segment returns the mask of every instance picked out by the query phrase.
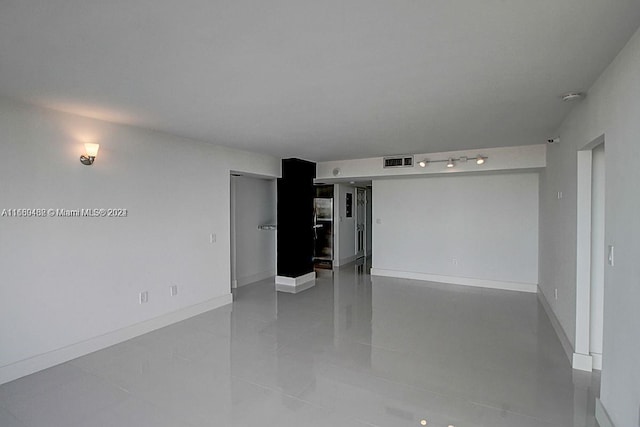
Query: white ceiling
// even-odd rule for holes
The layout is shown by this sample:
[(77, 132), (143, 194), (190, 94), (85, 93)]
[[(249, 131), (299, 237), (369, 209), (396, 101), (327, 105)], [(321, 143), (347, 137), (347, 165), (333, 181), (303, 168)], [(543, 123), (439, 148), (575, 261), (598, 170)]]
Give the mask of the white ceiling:
[(83, 115), (146, 127), (229, 146), (286, 157), (299, 157), (317, 161), (397, 154), (541, 143), (555, 130), (571, 107), (557, 99), (562, 92), (587, 89), (640, 25), (640, 1), (634, 0), (97, 0), (0, 0), (0, 95)]

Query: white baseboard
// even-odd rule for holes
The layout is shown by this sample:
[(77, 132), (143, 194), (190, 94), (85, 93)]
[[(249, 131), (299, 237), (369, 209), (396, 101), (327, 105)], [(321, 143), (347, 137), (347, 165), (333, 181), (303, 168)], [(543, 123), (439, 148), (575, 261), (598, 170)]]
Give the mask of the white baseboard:
[(375, 268), (371, 268), (371, 276), (378, 276), (400, 278), (436, 282), (475, 287), (525, 292), (532, 293), (537, 293), (537, 284), (522, 283), (514, 282), (508, 282), (480, 279), (439, 275), (425, 273), (409, 272), (383, 269)]
[(548, 301), (542, 291), (541, 289), (538, 293), (538, 299), (543, 307), (556, 333), (564, 350), (568, 360), (572, 363), (574, 351), (573, 346), (567, 336), (552, 309)]
[(602, 370), (602, 354), (596, 353), (591, 353), (591, 354), (593, 361), (593, 369), (598, 370)]
[(572, 356), (572, 368), (575, 369), (588, 372), (592, 372), (594, 363), (591, 355), (579, 353), (574, 352)]
[(236, 287), (241, 287), (253, 283), (274, 277), (275, 275), (275, 271), (267, 271), (261, 272), (256, 274), (241, 278), (237, 278), (236, 282)]
[(36, 372), (125, 341), (152, 331), (189, 318), (228, 304), (232, 303), (232, 295), (230, 293), (213, 299), (172, 312), (95, 337), (58, 349), (0, 367), (0, 385)]
[(600, 427), (615, 427), (612, 421), (602, 403), (600, 399), (596, 397), (595, 410), (595, 417)]
[(276, 286), (276, 291), (279, 291), (289, 293), (298, 293), (315, 286), (316, 272), (312, 272), (304, 275), (293, 278), (284, 276), (276, 276), (275, 280)]
[(592, 355), (583, 354), (574, 352), (574, 348), (560, 324), (549, 303), (542, 291), (538, 291), (538, 298), (546, 313), (559, 339), (567, 357), (570, 362), (573, 369), (590, 372), (594, 369), (601, 369), (601, 357), (600, 360), (600, 368), (596, 368), (597, 362)]

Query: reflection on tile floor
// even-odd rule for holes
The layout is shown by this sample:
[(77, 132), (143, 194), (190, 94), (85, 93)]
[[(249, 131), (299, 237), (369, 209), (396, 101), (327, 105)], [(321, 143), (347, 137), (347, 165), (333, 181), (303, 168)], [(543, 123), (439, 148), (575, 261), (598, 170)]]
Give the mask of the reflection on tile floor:
[(599, 388), (599, 376), (572, 371), (550, 324), (535, 295), (368, 276), (363, 267), (351, 265), (332, 273), (322, 272), (315, 287), (298, 294), (275, 293), (271, 280), (238, 289), (233, 306), (224, 307), (21, 379), (0, 386), (0, 426), (5, 427), (85, 427), (280, 426), (419, 426), (424, 418), (430, 427), (594, 427), (594, 398)]

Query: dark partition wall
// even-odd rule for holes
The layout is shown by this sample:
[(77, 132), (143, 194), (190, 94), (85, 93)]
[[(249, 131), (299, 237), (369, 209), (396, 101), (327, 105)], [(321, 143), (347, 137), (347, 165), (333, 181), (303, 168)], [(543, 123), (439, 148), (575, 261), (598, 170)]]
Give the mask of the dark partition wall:
[(277, 275), (295, 278), (313, 272), (314, 235), (313, 230), (314, 221), (313, 214), (313, 204), (315, 192), (313, 182), (316, 172), (316, 163), (295, 159), (282, 159), (282, 178), (278, 179), (277, 193)]

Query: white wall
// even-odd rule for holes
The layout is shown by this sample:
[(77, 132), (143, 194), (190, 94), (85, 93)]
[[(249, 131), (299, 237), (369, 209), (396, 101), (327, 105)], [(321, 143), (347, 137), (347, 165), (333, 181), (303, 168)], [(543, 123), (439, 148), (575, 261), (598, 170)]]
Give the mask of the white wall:
[(528, 285), (526, 290), (537, 284), (538, 266), (538, 177), (537, 173), (510, 174), (394, 179), (373, 181), (373, 265), (374, 275), (383, 269), (402, 278), (405, 273), (475, 279)]
[[(356, 259), (355, 232), (356, 226), (355, 222), (356, 208), (356, 189), (354, 186), (345, 184), (334, 184), (334, 243), (335, 247), (334, 260), (334, 265), (338, 266), (346, 264)], [(346, 193), (352, 193), (352, 217), (346, 218)]]
[(276, 230), (259, 230), (258, 225), (276, 224), (276, 181), (243, 176), (236, 177), (232, 176), (235, 189), (235, 221), (236, 265), (236, 276), (237, 286), (241, 286), (274, 276), (276, 272)]
[[(93, 350), (125, 336), (108, 334), (128, 328), (129, 333), (143, 333), (150, 319), (181, 317), (175, 312), (191, 307), (216, 306), (230, 301), (230, 232), (230, 169), (270, 176), (280, 175), (280, 159), (232, 150), (169, 135), (27, 106), (0, 98), (0, 208), (124, 208), (128, 210), (127, 218), (0, 218), (0, 383)], [(78, 159), (84, 150), (82, 141), (87, 139), (100, 143), (100, 151), (93, 166), (83, 166)], [(139, 291), (149, 291), (149, 303), (141, 305), (138, 301)], [(179, 285), (178, 295), (172, 298), (168, 292), (171, 284)], [(210, 243), (210, 233), (216, 233), (216, 243)]]
[[(576, 105), (559, 130), (561, 142), (548, 150), (546, 170), (541, 173), (540, 199), (540, 287), (567, 336), (575, 343), (576, 318), (576, 225), (577, 151), (604, 134), (606, 143), (606, 200), (605, 239), (607, 245), (615, 245), (615, 267), (606, 267), (604, 306), (604, 340), (601, 399), (613, 422), (618, 427), (638, 425), (640, 408), (640, 312), (637, 305), (640, 300), (640, 192), (637, 187), (640, 180), (640, 77), (640, 32), (637, 32), (588, 93), (587, 99)], [(552, 299), (554, 287), (559, 289), (559, 300)], [(563, 191), (564, 199), (558, 200), (556, 196), (557, 191)]]

